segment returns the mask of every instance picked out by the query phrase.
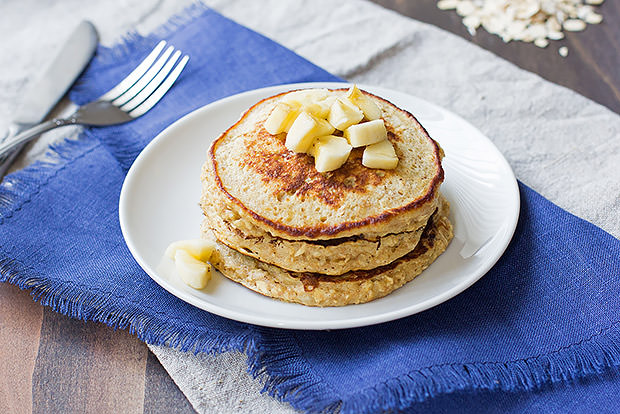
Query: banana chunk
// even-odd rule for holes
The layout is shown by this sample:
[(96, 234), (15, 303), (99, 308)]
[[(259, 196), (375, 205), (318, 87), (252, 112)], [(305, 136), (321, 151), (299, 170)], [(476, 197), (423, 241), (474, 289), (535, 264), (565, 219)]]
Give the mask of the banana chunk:
[(328, 116), (330, 111), (331, 105), (335, 102), (336, 98), (331, 96), (322, 100), (311, 103), (305, 104), (301, 106), (301, 109), (319, 118), (326, 119)]
[(270, 134), (275, 135), (284, 132), (288, 132), (290, 128), (300, 111), (285, 103), (279, 102), (274, 108), (264, 123), (264, 127)]
[(288, 131), (285, 142), (286, 148), (297, 153), (303, 153), (307, 152), (313, 142), (314, 138), (321, 136), (328, 135), (334, 132), (334, 128), (328, 121), (316, 117), (304, 111), (299, 114)]
[(292, 107), (298, 109), (299, 112), (303, 111), (319, 118), (327, 118), (331, 106), (336, 98), (330, 95), (328, 89), (310, 89), (306, 90), (300, 90), (289, 93), (283, 96), (281, 102), (287, 104)]
[(315, 167), (318, 172), (326, 172), (336, 170), (346, 162), (352, 149), (346, 139), (338, 136), (330, 135), (316, 138), (310, 151), (315, 158)]
[(196, 259), (204, 262), (208, 261), (216, 246), (212, 242), (202, 239), (191, 239), (189, 240), (182, 240), (171, 243), (166, 250), (165, 255), (173, 260), (178, 250), (183, 250), (185, 251)]
[(212, 270), (211, 264), (207, 263), (215, 249), (214, 243), (203, 239), (191, 239), (189, 240), (182, 240), (171, 243), (165, 251), (165, 255), (174, 260), (177, 275), (189, 286), (196, 289), (203, 289), (211, 278)]
[(398, 163), (398, 158), (391, 142), (387, 140), (367, 146), (364, 150), (362, 158), (362, 164), (368, 168), (383, 169), (395, 169)]
[(358, 89), (356, 85), (353, 85), (347, 92), (346, 96), (357, 106), (361, 109), (366, 119), (371, 120), (376, 120), (381, 118), (382, 114), (381, 110), (376, 103), (369, 98), (365, 95)]
[(198, 260), (186, 250), (180, 249), (176, 251), (174, 258), (176, 270), (179, 277), (189, 286), (195, 289), (203, 289), (211, 278), (212, 274), (212, 266), (208, 263)]
[(373, 144), (387, 139), (387, 131), (385, 127), (384, 122), (382, 119), (375, 120), (353, 125), (347, 128), (344, 132), (344, 136), (354, 148)]
[(327, 120), (333, 126), (337, 129), (343, 131), (350, 126), (358, 123), (363, 119), (364, 115), (362, 111), (350, 101), (347, 99), (337, 99), (331, 106)]
[(329, 95), (329, 90), (325, 88), (318, 88), (316, 89), (304, 89), (295, 91), (285, 94), (282, 98), (282, 102), (300, 106), (307, 105), (319, 101), (326, 99)]

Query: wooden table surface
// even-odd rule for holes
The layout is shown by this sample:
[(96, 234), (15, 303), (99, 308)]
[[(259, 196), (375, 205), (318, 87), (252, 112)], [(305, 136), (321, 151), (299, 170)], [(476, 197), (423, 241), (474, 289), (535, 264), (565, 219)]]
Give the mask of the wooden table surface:
[[(504, 43), (498, 36), (490, 34), (483, 29), (478, 29), (475, 36), (471, 36), (455, 11), (444, 11), (437, 9), (435, 0), (371, 0), (377, 3), (423, 22), (430, 23), (460, 36), (500, 56), (522, 68), (535, 73), (553, 82), (567, 87), (607, 107), (615, 112), (620, 114), (620, 0), (607, 0), (597, 9), (604, 17), (603, 23), (596, 25), (589, 25), (584, 32), (565, 32), (566, 38), (560, 41), (551, 41), (547, 48), (541, 49), (531, 43), (517, 42)], [(559, 55), (558, 50), (562, 45), (568, 47), (569, 55), (564, 58)]]
[[(49, 310), (33, 302), (28, 293), (6, 284), (0, 284), (0, 413), (42, 413), (55, 412), (192, 413), (192, 407), (145, 344), (125, 331), (115, 331), (103, 324), (73, 320)], [(551, 43), (547, 49), (540, 49), (531, 44), (516, 42), (505, 44), (497, 37), (480, 29), (475, 37), (470, 36), (456, 13), (437, 10), (435, 0), (372, 0), (377, 3), (422, 21), (431, 23), (461, 36), (547, 79), (570, 88), (620, 113), (620, 1), (607, 0), (600, 9), (604, 17), (604, 23), (580, 33), (568, 33), (565, 40)], [(563, 45), (568, 46), (570, 52), (567, 58), (560, 57), (556, 50)]]

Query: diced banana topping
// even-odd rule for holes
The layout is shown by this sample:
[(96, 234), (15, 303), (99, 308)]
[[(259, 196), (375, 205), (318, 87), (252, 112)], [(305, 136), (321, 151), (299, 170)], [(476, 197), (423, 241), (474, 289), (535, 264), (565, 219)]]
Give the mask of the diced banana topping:
[[(320, 173), (336, 170), (347, 161), (352, 148), (365, 147), (361, 164), (369, 168), (386, 169), (395, 169), (398, 163), (398, 158), (392, 144), (387, 138), (387, 132), (381, 110), (377, 104), (354, 85), (341, 97), (336, 97), (326, 89), (310, 89), (291, 92), (283, 96), (273, 109), (264, 123), (265, 130), (273, 135), (286, 133), (285, 145), (290, 151), (309, 154), (315, 158), (315, 167)], [(342, 136), (333, 135), (341, 132)]]
[(376, 104), (376, 103), (369, 99), (354, 85), (349, 90), (346, 95), (349, 100), (359, 107), (363, 112), (365, 117), (369, 120), (373, 120), (380, 119), (382, 114), (380, 108)]
[(382, 119), (375, 120), (349, 126), (344, 132), (344, 136), (350, 143), (355, 148), (374, 144), (382, 141), (386, 141), (389, 144), (387, 140), (387, 131)]
[(315, 157), (315, 167), (318, 172), (325, 172), (334, 170), (338, 168), (346, 162), (352, 149), (352, 147), (345, 138), (332, 135), (318, 137), (314, 142), (310, 152)]
[(166, 250), (165, 255), (174, 261), (177, 274), (184, 283), (195, 289), (203, 289), (211, 278), (212, 274), (212, 266), (208, 262), (215, 248), (214, 243), (201, 239), (193, 239), (191, 240), (183, 240), (171, 243)]
[(329, 123), (339, 130), (344, 131), (349, 127), (360, 122), (364, 117), (363, 112), (349, 100), (338, 99), (332, 105), (327, 119)]
[(280, 133), (289, 131), (291, 126), (299, 114), (300, 111), (285, 103), (281, 102), (275, 106), (266, 122), (265, 120), (264, 127), (269, 133), (274, 135)]
[(389, 141), (386, 140), (367, 146), (364, 150), (362, 158), (362, 164), (369, 168), (394, 169), (398, 163), (398, 158), (392, 145)]
[(318, 118), (303, 110), (297, 117), (291, 126), (286, 137), (285, 145), (289, 150), (300, 153), (306, 153), (312, 144), (314, 139), (321, 136), (331, 134), (335, 129), (329, 122), (324, 119)]

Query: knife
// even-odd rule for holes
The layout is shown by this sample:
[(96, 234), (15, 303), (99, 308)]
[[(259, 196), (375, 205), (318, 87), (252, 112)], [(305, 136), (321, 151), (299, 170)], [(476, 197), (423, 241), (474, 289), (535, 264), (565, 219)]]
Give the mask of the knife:
[[(31, 85), (25, 94), (21, 104), (15, 115), (7, 135), (3, 140), (0, 136), (0, 143), (9, 140), (18, 133), (28, 127), (41, 122), (65, 94), (90, 61), (95, 52), (98, 41), (98, 34), (93, 24), (88, 21), (82, 21), (72, 33), (59, 52), (38, 80)], [(23, 145), (8, 155), (0, 159), (0, 179), (19, 152)]]

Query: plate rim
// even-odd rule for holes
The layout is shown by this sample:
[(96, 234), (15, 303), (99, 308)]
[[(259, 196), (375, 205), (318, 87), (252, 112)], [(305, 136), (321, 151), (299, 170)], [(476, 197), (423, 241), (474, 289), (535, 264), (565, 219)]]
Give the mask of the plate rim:
[(400, 95), (405, 98), (413, 98), (434, 109), (447, 112), (477, 132), (495, 153), (497, 160), (502, 164), (512, 185), (512, 191), (516, 196), (510, 216), (513, 220), (509, 224), (506, 235), (495, 257), (476, 270), (477, 275), (430, 298), (412, 305), (374, 315), (330, 321), (314, 320), (304, 320), (293, 322), (281, 322), (223, 307), (217, 304), (207, 302), (182, 290), (157, 273), (139, 253), (129, 233), (126, 217), (128, 209), (128, 193), (133, 181), (137, 179), (137, 173), (143, 161), (166, 137), (173, 130), (216, 107), (225, 105), (250, 95), (260, 95), (269, 96), (288, 90), (315, 87), (324, 87), (328, 88), (345, 87), (354, 83), (342, 82), (304, 82), (270, 86), (246, 91), (217, 100), (202, 106), (183, 116), (168, 126), (153, 138), (135, 159), (128, 171), (123, 182), (119, 198), (119, 221), (124, 241), (133, 257), (145, 273), (161, 287), (179, 299), (203, 310), (225, 318), (261, 326), (285, 329), (323, 330), (334, 329), (343, 329), (374, 325), (402, 318), (427, 310), (452, 298), (466, 290), (483, 277), (497, 262), (503, 255), (514, 235), (518, 222), (520, 210), (520, 194), (517, 179), (509, 163), (493, 142), (476, 127), (455, 113), (417, 96), (380, 86), (357, 84), (359, 88), (368, 90), (388, 100)]

